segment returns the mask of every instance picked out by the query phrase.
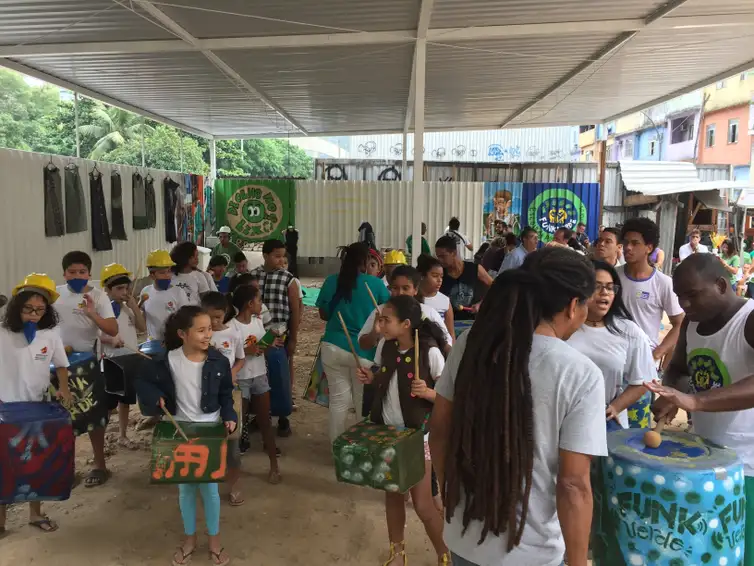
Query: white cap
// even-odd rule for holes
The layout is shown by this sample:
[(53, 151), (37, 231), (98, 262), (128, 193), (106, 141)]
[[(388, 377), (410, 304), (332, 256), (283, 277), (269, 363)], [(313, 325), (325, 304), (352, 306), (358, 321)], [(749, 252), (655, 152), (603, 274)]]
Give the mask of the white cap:
[(223, 226), (218, 230), (218, 234), (230, 234), (231, 232), (231, 230), (229, 226)]

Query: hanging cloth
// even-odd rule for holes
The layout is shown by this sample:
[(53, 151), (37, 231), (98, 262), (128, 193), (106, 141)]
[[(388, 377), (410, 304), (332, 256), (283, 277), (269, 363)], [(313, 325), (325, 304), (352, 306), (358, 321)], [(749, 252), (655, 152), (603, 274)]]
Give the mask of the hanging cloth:
[(145, 191), (144, 178), (138, 173), (133, 173), (132, 178), (133, 230), (142, 230), (148, 228), (147, 215), (146, 196)]
[(114, 240), (127, 240), (127, 236), (125, 226), (123, 206), (122, 187), (122, 179), (118, 171), (111, 171), (111, 215), (112, 227), (110, 237)]
[(212, 185), (206, 185), (204, 189), (205, 209), (204, 216), (205, 214), (205, 232), (212, 234), (215, 230), (216, 223), (214, 207), (213, 205), (214, 201), (214, 189)]
[(78, 166), (74, 164), (70, 164), (65, 169), (65, 206), (66, 232), (70, 234), (73, 233), (83, 232), (87, 230), (87, 218), (86, 203)]
[(106, 210), (106, 202), (103, 190), (102, 181), (102, 174), (98, 171), (93, 171), (89, 173), (90, 191), (91, 213), (92, 219), (91, 223), (92, 245), (94, 251), (105, 251), (113, 249), (112, 243), (109, 232), (109, 228)]
[(179, 185), (169, 177), (166, 177), (163, 182), (163, 199), (165, 222), (165, 238), (167, 242), (172, 243), (177, 241), (177, 229), (176, 214), (178, 203), (178, 193)]
[(157, 224), (156, 219), (156, 196), (154, 186), (154, 179), (148, 174), (145, 180), (145, 202), (146, 206), (147, 228), (156, 228)]
[(65, 229), (62, 205), (63, 198), (61, 177), (59, 169), (50, 162), (44, 169), (44, 205), (45, 235), (48, 237), (57, 237), (65, 234)]

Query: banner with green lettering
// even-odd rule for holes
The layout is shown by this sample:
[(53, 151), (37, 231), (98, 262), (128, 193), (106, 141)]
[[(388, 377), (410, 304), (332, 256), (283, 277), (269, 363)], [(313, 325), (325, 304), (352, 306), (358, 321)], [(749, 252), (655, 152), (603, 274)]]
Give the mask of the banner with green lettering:
[(228, 225), (232, 231), (232, 240), (238, 242), (259, 242), (274, 238), (282, 238), (282, 232), (290, 225), (295, 225), (295, 180), (263, 180), (236, 178), (217, 179), (214, 184), (217, 221), (216, 226)]

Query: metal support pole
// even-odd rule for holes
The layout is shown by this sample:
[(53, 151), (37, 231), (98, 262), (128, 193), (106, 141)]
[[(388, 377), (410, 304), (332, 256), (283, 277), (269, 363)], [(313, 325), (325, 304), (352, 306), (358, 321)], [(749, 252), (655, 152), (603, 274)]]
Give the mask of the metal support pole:
[(79, 98), (78, 92), (74, 92), (74, 107), (75, 129), (76, 155), (77, 159), (81, 157), (80, 150), (80, 137), (79, 126), (80, 128), (79, 119), (79, 110), (78, 106)]
[(184, 171), (184, 157), (183, 136), (183, 131), (179, 132), (180, 142), (180, 172), (183, 173)]
[(216, 150), (216, 141), (214, 140), (210, 140), (209, 151), (210, 149), (210, 181), (212, 184), (217, 177)]
[(407, 154), (408, 138), (408, 133), (405, 128), (403, 132), (402, 143), (402, 180), (407, 181), (408, 179)]
[(142, 115), (141, 141), (141, 145), (142, 167), (146, 167), (145, 150), (144, 129), (145, 131), (145, 119)]
[(426, 38), (420, 38), (416, 42), (415, 77), (414, 125), (413, 211), (412, 228), (412, 264), (417, 265), (418, 258), (421, 252), (421, 224), (424, 217), (424, 203), (425, 199), (423, 161), (424, 138), (425, 100), (426, 65)]

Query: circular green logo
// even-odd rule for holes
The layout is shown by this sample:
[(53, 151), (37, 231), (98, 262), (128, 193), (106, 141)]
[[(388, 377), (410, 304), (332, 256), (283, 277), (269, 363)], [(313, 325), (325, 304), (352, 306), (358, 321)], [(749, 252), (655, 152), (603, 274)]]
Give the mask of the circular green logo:
[(283, 220), (283, 206), (280, 198), (271, 188), (261, 185), (246, 185), (236, 190), (229, 200), (226, 210), (226, 217), (234, 235), (244, 241), (256, 241), (268, 238), (279, 231)]
[(567, 228), (572, 230), (576, 228), (579, 222), (586, 222), (587, 216), (587, 210), (581, 199), (568, 189), (552, 188), (544, 191), (540, 194), (530, 203), (527, 213), (528, 225), (535, 229), (539, 232), (540, 240), (545, 243), (551, 241), (558, 228)]
[(687, 365), (691, 381), (691, 385), (695, 392), (701, 392), (730, 385), (731, 381), (727, 368), (715, 351), (704, 348), (699, 348), (691, 351), (687, 357)]
[(264, 219), (265, 213), (265, 209), (264, 204), (260, 201), (252, 200), (244, 203), (243, 206), (242, 215), (247, 222), (256, 223), (260, 222)]

